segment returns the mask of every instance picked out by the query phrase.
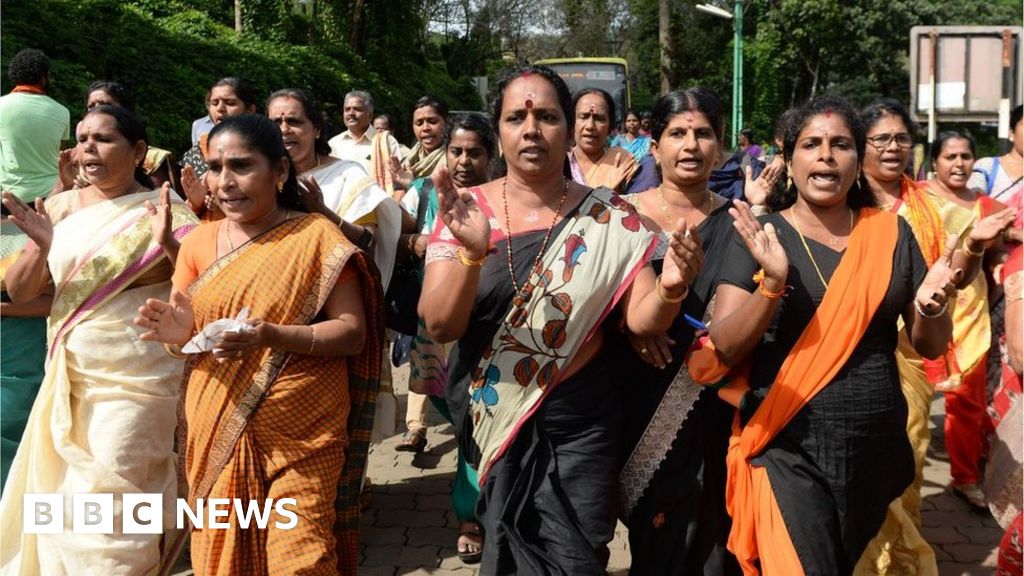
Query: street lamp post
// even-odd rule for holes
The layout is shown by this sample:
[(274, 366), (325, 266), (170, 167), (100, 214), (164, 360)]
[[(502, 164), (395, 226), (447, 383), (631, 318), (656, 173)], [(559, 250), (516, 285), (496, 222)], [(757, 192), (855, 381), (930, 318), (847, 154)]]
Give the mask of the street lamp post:
[(695, 7), (701, 11), (725, 19), (732, 19), (734, 24), (733, 71), (731, 133), (732, 131), (732, 147), (736, 149), (738, 135), (743, 123), (743, 16), (744, 0), (733, 0), (733, 14), (718, 6), (710, 4), (699, 4)]

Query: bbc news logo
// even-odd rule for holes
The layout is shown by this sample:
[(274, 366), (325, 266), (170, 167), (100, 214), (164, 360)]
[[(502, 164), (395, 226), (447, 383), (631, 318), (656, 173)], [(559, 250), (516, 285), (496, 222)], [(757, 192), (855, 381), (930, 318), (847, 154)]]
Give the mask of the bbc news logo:
[[(60, 534), (66, 532), (65, 511), (70, 515), (72, 533), (103, 534), (114, 534), (115, 503), (114, 494), (72, 494), (70, 510), (65, 510), (66, 495), (58, 493), (33, 493), (24, 495), (23, 532), (27, 534)], [(292, 498), (253, 500), (218, 498), (198, 499), (193, 507), (187, 500), (179, 498), (175, 503), (176, 529), (227, 529), (231, 527), (231, 512), (234, 511), (234, 524), (243, 529), (268, 529), (273, 511), (281, 518), (272, 523), (276, 529), (290, 530), (298, 524), (297, 501)], [(121, 512), (121, 534), (160, 534), (164, 532), (164, 495), (157, 493), (127, 493), (120, 496)]]

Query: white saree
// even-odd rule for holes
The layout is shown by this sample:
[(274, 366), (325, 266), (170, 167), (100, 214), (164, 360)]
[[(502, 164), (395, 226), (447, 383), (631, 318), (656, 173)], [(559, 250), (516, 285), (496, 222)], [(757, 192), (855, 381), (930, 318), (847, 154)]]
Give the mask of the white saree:
[[(145, 200), (157, 201), (159, 192), (151, 191), (114, 198), (73, 212), (56, 223), (48, 263), (56, 289), (48, 327), (48, 355), (45, 375), (0, 500), (0, 573), (7, 575), (155, 574), (160, 570), (174, 521), (174, 505), (177, 494), (176, 459), (173, 449), (183, 362), (168, 355), (160, 344), (140, 341), (132, 319), (147, 298), (167, 298), (170, 269), (165, 254), (152, 237)], [(163, 534), (122, 534), (121, 495), (131, 493), (163, 494)], [(64, 494), (64, 534), (26, 534), (23, 525), (23, 495), (33, 493)], [(113, 534), (72, 533), (72, 494), (114, 494)], [(172, 207), (175, 236), (181, 238), (194, 226), (194, 215), (178, 201)], [(46, 205), (55, 220), (79, 199), (77, 189), (53, 198)]]

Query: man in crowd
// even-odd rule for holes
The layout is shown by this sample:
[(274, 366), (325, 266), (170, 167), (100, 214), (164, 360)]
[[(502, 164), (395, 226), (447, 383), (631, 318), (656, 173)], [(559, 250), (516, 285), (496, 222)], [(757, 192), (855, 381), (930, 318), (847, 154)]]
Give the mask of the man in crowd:
[[(369, 173), (374, 173), (372, 169), (374, 160), (375, 141), (378, 131), (371, 125), (374, 109), (372, 97), (367, 91), (352, 91), (345, 95), (343, 107), (343, 119), (347, 129), (329, 141), (333, 156), (345, 160), (357, 162)], [(382, 136), (385, 142), (379, 142), (377, 148), (385, 147), (388, 155), (400, 161), (404, 159), (399, 142), (388, 132)], [(389, 159), (381, 159), (386, 167)]]
[(41, 50), (25, 49), (15, 55), (9, 66), (9, 78), (15, 86), (11, 93), (0, 99), (0, 190), (9, 191), (30, 204), (36, 198), (44, 196), (52, 190), (58, 177), (58, 159), (61, 141), (69, 138), (70, 114), (68, 110), (47, 95), (50, 84), (51, 65), (49, 59)]

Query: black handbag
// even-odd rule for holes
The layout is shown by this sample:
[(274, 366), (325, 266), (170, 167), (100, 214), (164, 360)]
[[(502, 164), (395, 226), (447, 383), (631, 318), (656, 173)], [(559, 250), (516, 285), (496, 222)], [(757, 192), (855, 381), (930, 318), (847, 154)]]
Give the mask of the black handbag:
[[(388, 289), (385, 295), (385, 321), (388, 328), (400, 333), (412, 336), (416, 334), (419, 321), (417, 307), (420, 296), (424, 261), (411, 253), (407, 258), (396, 261)], [(417, 233), (421, 230), (425, 220), (429, 197), (433, 190), (433, 181), (424, 177), (422, 184), (418, 187), (419, 193), (417, 208), (416, 229)]]

